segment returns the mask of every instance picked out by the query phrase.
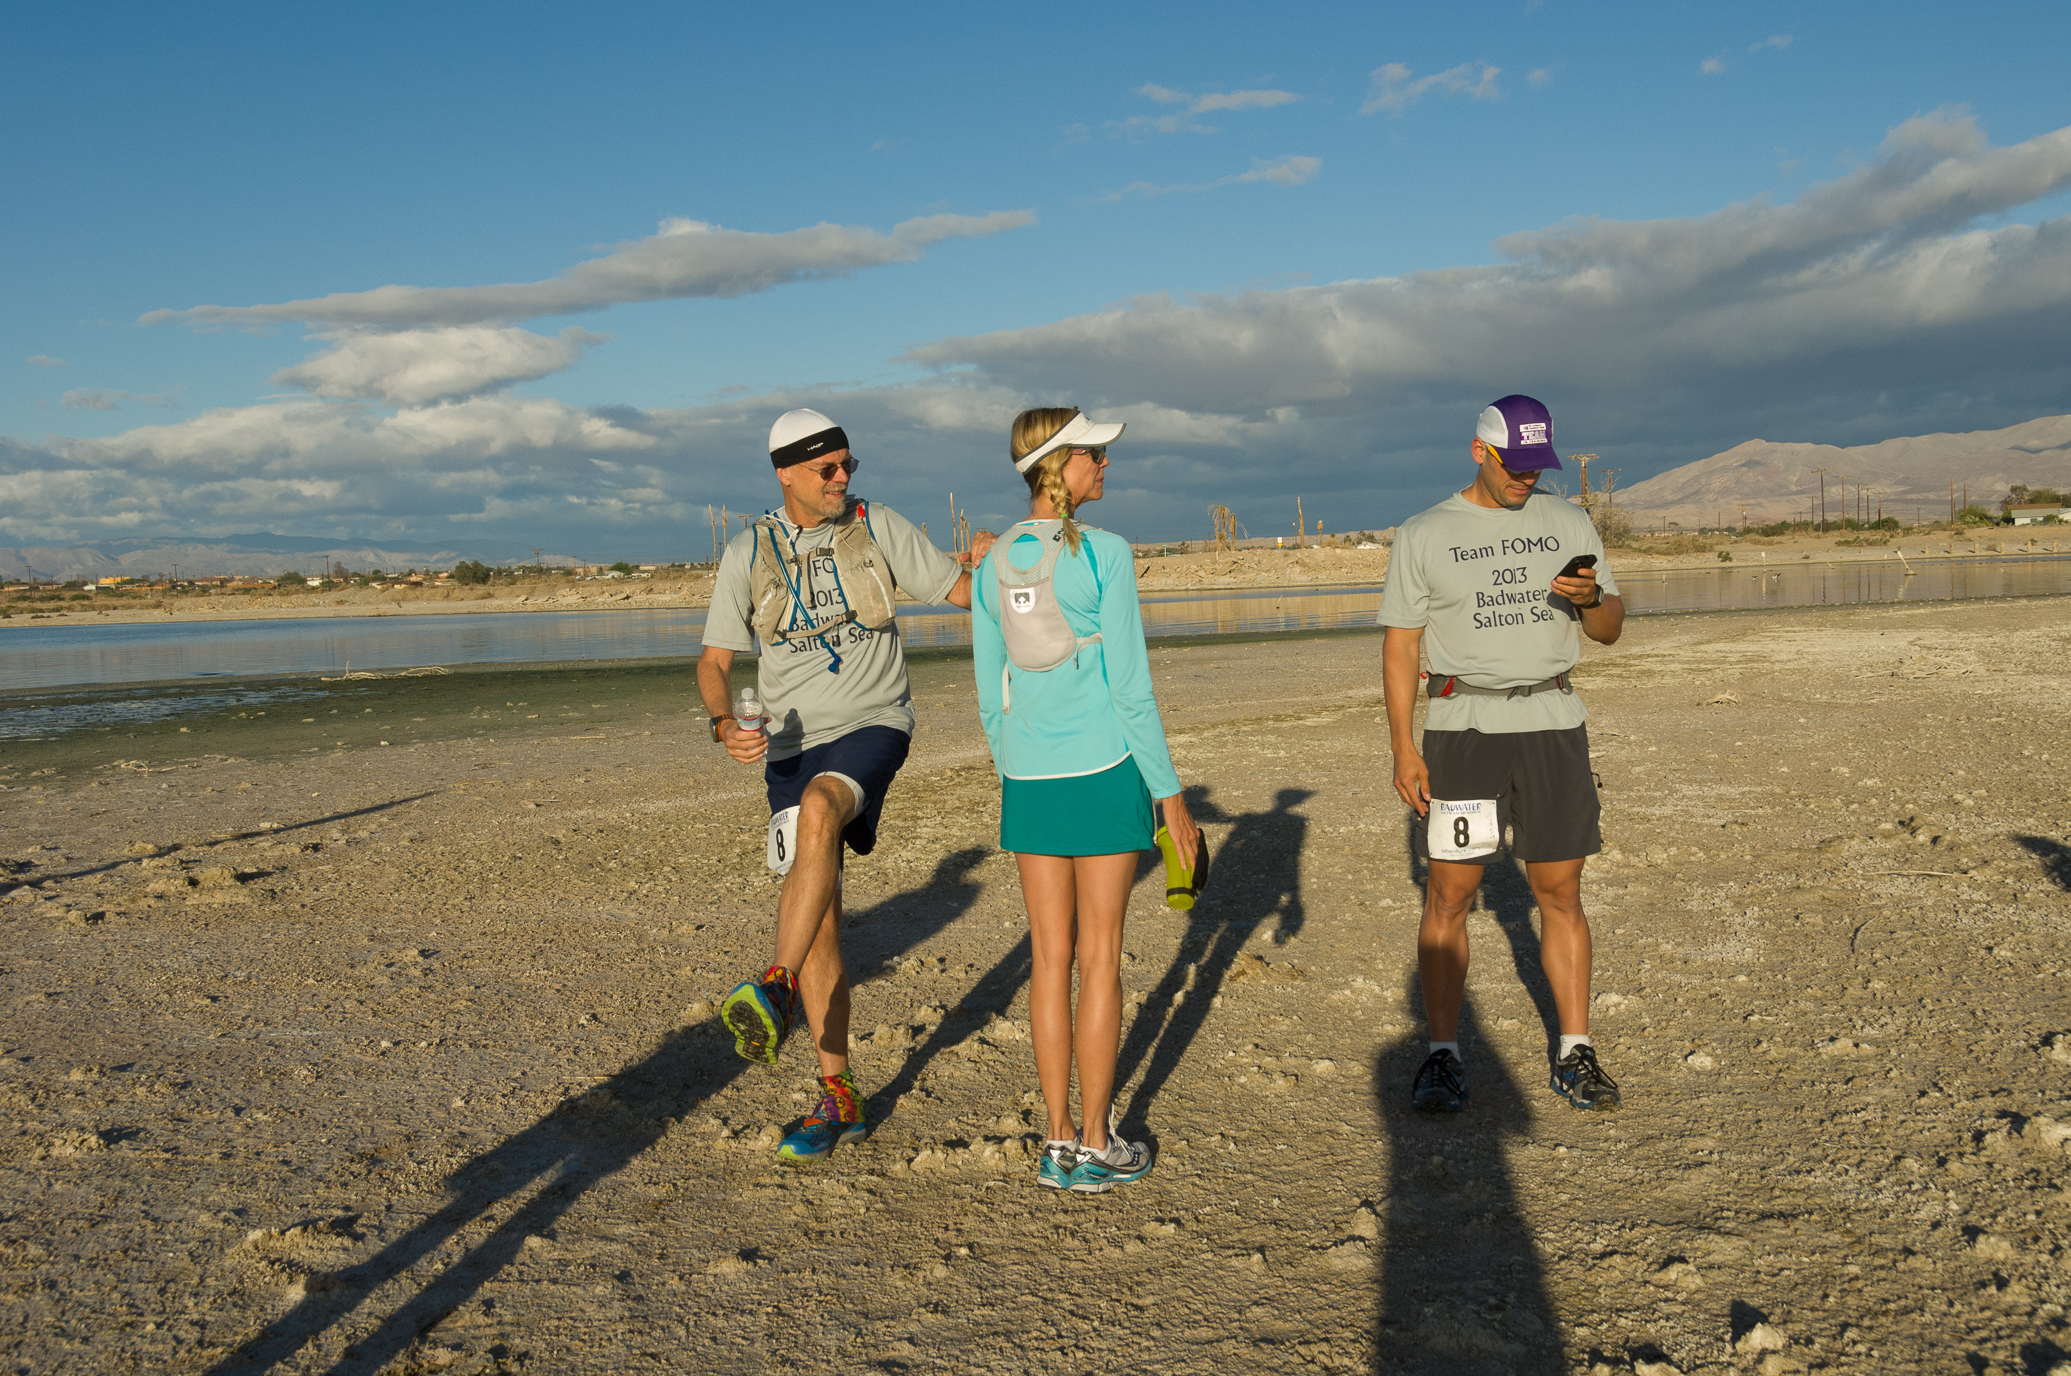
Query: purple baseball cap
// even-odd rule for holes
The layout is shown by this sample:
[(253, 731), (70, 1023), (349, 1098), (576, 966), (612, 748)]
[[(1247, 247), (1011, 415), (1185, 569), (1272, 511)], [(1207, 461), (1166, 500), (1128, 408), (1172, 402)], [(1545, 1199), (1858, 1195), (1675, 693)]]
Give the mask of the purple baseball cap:
[(1498, 459), (1511, 473), (1550, 469), (1559, 470), (1563, 467), (1553, 447), (1553, 429), (1549, 410), (1535, 398), (1513, 393), (1493, 402), (1479, 414), (1476, 436), (1498, 452)]

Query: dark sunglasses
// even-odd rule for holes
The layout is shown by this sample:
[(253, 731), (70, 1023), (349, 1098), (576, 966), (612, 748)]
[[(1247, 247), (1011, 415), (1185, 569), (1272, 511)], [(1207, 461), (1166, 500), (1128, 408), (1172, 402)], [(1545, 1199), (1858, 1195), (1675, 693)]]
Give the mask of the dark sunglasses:
[(820, 465), (806, 465), (806, 471), (812, 473), (822, 482), (830, 481), (836, 471), (852, 475), (860, 465), (860, 460), (852, 456), (839, 462)]
[(1081, 446), (1071, 448), (1071, 454), (1085, 454), (1097, 466), (1106, 465), (1109, 461), (1107, 454), (1106, 446), (1085, 447)]

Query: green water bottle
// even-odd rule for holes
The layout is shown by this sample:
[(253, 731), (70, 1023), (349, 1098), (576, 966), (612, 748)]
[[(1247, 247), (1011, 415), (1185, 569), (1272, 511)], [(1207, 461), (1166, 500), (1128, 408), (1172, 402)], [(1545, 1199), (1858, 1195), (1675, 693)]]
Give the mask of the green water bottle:
[(1202, 842), (1202, 851), (1195, 856), (1182, 858), (1167, 828), (1161, 824), (1155, 835), (1155, 840), (1164, 860), (1167, 877), (1166, 903), (1173, 909), (1187, 911), (1193, 907), (1200, 889), (1205, 886), (1206, 874), (1205, 837)]

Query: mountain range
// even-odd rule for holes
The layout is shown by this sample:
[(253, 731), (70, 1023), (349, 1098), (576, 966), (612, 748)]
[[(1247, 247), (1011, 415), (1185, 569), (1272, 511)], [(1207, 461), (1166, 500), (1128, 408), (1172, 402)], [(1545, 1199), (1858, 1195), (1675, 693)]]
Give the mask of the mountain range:
[(1867, 488), (1867, 504), (1872, 520), (1879, 509), (1908, 523), (1949, 518), (1953, 483), (1958, 506), (1965, 499), (1996, 512), (2012, 485), (2071, 487), (2071, 414), (2038, 418), (2004, 429), (1898, 438), (1852, 447), (1755, 439), (1616, 491), (1615, 500), (1642, 527), (1739, 525), (1744, 511), (1747, 525), (1809, 517), (1818, 505), (1823, 468), (1828, 520), (1838, 522), (1850, 509), (1858, 483)]

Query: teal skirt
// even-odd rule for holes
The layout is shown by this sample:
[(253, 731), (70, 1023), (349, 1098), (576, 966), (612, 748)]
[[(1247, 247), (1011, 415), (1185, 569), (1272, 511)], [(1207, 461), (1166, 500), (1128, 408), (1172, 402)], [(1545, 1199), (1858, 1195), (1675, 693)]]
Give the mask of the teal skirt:
[(1152, 797), (1133, 758), (1125, 758), (1111, 768), (1089, 775), (1047, 779), (1002, 779), (1001, 848), (1011, 853), (1065, 856), (1090, 856), (1135, 852), (1154, 848), (1155, 823)]

